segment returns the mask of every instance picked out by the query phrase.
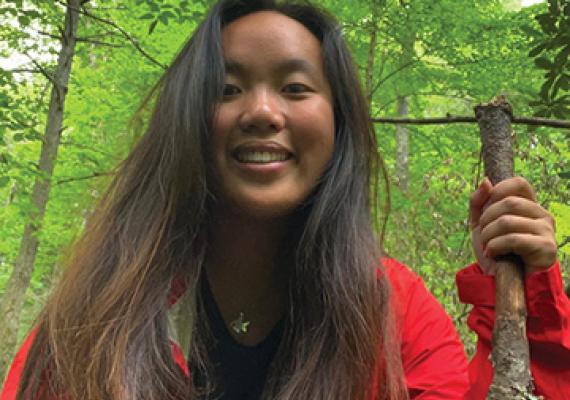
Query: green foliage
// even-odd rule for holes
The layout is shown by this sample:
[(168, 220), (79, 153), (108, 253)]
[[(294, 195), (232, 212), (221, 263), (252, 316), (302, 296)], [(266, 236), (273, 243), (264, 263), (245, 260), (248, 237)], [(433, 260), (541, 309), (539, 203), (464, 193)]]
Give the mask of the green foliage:
[(534, 17), (538, 23), (540, 31), (532, 27), (527, 27), (526, 31), (534, 41), (533, 47), (529, 52), (529, 57), (533, 57), (536, 67), (544, 71), (544, 81), (539, 92), (539, 99), (532, 102), (532, 106), (536, 107), (536, 115), (548, 117), (553, 116), (563, 119), (570, 116), (570, 65), (569, 61), (570, 51), (570, 0), (548, 0), (548, 11), (539, 14)]

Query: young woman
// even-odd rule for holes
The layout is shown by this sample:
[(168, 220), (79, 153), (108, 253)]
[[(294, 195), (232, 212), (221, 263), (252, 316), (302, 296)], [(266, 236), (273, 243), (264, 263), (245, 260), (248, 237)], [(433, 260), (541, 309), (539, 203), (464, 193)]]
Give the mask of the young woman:
[[(147, 131), (118, 171), (117, 176), (90, 221), (63, 278), (17, 357), (0, 400), (25, 399), (149, 400), (182, 399), (443, 399), (484, 398), (493, 372), (487, 359), (493, 311), (493, 256), (515, 251), (524, 259), (528, 271), (529, 331), (537, 391), (551, 399), (567, 399), (570, 359), (569, 302), (562, 294), (551, 216), (536, 203), (531, 187), (521, 177), (492, 186), (486, 179), (472, 197), (471, 206), (474, 245), (479, 262), (458, 274), (460, 294), (475, 305), (469, 324), (480, 336), (478, 352), (469, 370), (460, 341), (451, 322), (417, 276), (398, 263), (383, 256), (373, 234), (370, 207), (371, 191), (379, 164), (374, 134), (352, 62), (338, 26), (327, 14), (308, 5), (276, 4), (271, 1), (223, 0), (216, 4), (160, 81), (157, 102)], [(183, 289), (192, 300), (190, 351), (185, 355), (170, 339), (166, 314)]]

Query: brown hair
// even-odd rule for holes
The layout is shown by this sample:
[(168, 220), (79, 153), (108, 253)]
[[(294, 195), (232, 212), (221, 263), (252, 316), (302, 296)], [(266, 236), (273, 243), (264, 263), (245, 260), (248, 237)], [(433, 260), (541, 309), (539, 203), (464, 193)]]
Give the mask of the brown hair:
[[(219, 0), (195, 32), (155, 88), (158, 96), (147, 131), (117, 171), (116, 177), (90, 219), (62, 279), (39, 318), (36, 338), (28, 357), (17, 399), (39, 398), (42, 386), (44, 394), (64, 393), (70, 399), (100, 400), (104, 399), (163, 400), (192, 396), (196, 389), (173, 361), (167, 325), (167, 298), (174, 277), (185, 278), (190, 296), (199, 301), (200, 292), (196, 288), (203, 264), (211, 185), (207, 161), (207, 149), (213, 110), (221, 95), (225, 75), (220, 35), (224, 25), (244, 15), (261, 10), (275, 10), (300, 22), (320, 40), (326, 73), (335, 99), (335, 147), (332, 161), (317, 189), (292, 218), (302, 222), (289, 235), (287, 253), (294, 263), (289, 275), (290, 303), (283, 339), (272, 366), (263, 397), (267, 399), (362, 399), (371, 394), (372, 382), (376, 382), (377, 399), (407, 399), (400, 357), (400, 347), (393, 326), (389, 284), (384, 274), (376, 275), (381, 253), (372, 229), (371, 206), (378, 168), (383, 169), (353, 62), (337, 23), (326, 13), (310, 5), (259, 0)], [(199, 333), (191, 338), (190, 364), (208, 368), (203, 339)], [(193, 331), (198, 332), (198, 310), (194, 310)]]

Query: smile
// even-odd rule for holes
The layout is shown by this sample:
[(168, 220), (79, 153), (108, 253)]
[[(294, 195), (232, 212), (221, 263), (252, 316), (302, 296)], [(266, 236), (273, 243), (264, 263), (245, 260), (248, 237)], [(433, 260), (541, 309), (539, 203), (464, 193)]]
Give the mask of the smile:
[(287, 160), (291, 156), (287, 153), (280, 152), (254, 151), (248, 152), (238, 152), (235, 156), (238, 161), (244, 163), (260, 163), (258, 164), (266, 163), (279, 162)]

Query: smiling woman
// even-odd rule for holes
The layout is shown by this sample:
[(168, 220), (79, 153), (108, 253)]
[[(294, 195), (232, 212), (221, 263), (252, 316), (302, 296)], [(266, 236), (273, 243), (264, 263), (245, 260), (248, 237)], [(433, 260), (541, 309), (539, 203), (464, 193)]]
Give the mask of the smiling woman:
[(213, 124), (211, 147), (215, 180), (220, 186), (217, 191), (223, 208), (233, 208), (238, 215), (259, 218), (274, 218), (288, 215), (305, 200), (316, 186), (331, 159), (334, 145), (334, 120), (332, 95), (325, 73), (318, 39), (300, 23), (278, 12), (264, 11), (247, 15), (227, 25), (222, 33), (222, 43), (226, 72), (223, 101), (217, 106)]
[[(0, 399), (140, 400), (211, 399), (236, 400), (401, 400), (484, 399), (493, 371), (488, 359), (493, 312), (494, 256), (515, 252), (526, 262), (533, 369), (537, 392), (553, 400), (565, 399), (570, 387), (570, 302), (562, 293), (551, 216), (536, 202), (533, 190), (522, 177), (493, 186), (485, 180), (470, 201), (473, 243), (479, 261), (457, 275), (461, 298), (475, 305), (469, 324), (479, 336), (478, 352), (469, 367), (452, 322), (415, 274), (384, 254), (374, 235), (370, 201), (382, 164), (355, 69), (338, 25), (328, 13), (305, 3), (264, 0), (221, 0), (215, 5), (157, 85), (157, 100), (147, 131), (118, 170), (118, 174), (90, 220), (61, 281), (15, 361)], [(167, 313), (184, 290), (190, 299), (190, 348), (187, 355), (170, 338)]]

